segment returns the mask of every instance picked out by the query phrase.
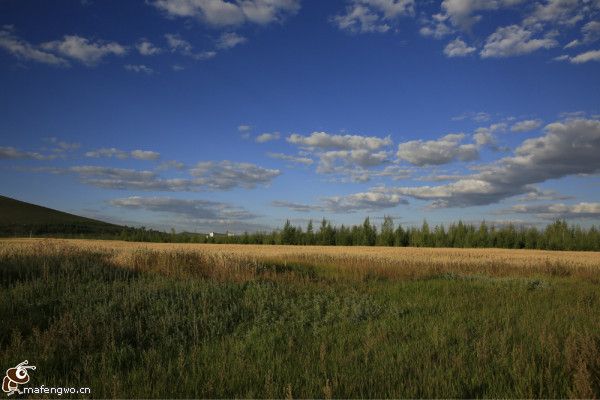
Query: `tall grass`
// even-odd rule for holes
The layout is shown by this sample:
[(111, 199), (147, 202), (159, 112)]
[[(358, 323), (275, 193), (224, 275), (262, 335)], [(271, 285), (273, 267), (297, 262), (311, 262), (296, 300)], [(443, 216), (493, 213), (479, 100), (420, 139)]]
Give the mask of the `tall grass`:
[(593, 258), (582, 260), (568, 254), (549, 259), (531, 254), (513, 256), (530, 262), (521, 267), (512, 259), (478, 253), (462, 260), (433, 253), (401, 257), (338, 250), (339, 255), (276, 248), (270, 253), (244, 254), (226, 246), (212, 252), (202, 248), (110, 248), (54, 241), (17, 243), (0, 242), (0, 367), (9, 368), (27, 358), (36, 367), (30, 385), (92, 387), (92, 397), (146, 398), (165, 397), (287, 397), (318, 398), (457, 397), (583, 398), (600, 397), (600, 266)]

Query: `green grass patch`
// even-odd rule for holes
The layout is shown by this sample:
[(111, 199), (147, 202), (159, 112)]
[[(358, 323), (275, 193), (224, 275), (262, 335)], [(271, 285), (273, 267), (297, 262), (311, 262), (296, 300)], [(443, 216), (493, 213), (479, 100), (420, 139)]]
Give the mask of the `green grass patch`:
[(108, 253), (72, 250), (37, 256), (16, 252), (0, 256), (0, 367), (8, 368), (26, 359), (38, 367), (31, 375), (31, 386), (91, 386), (93, 398), (220, 397), (381, 398), (416, 397), (470, 398), (489, 397), (549, 398), (600, 397), (600, 286), (560, 272), (554, 276), (507, 278), (446, 274), (411, 280), (389, 280), (374, 276), (359, 280), (331, 279), (326, 267), (284, 262), (248, 263), (254, 274), (244, 279), (214, 279), (203, 257), (166, 252), (153, 258), (141, 253), (133, 258), (137, 264), (128, 269), (115, 265)]

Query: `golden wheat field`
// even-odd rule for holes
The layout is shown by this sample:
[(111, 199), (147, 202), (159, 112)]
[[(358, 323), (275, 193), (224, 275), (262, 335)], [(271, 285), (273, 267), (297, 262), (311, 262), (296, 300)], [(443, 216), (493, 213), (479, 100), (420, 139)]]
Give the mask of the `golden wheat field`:
[(0, 239), (1, 252), (11, 251), (15, 249), (38, 251), (43, 248), (76, 248), (95, 251), (110, 252), (112, 261), (125, 267), (131, 265), (132, 259), (147, 251), (153, 255), (162, 254), (189, 253), (205, 257), (213, 262), (215, 268), (219, 266), (226, 268), (232, 263), (255, 263), (264, 261), (297, 263), (327, 267), (329, 272), (350, 275), (376, 274), (388, 278), (413, 278), (442, 273), (477, 274), (493, 276), (528, 276), (536, 273), (563, 276), (600, 277), (600, 252), (583, 252), (499, 249), (447, 248), (372, 247), (257, 245), (146, 243), (100, 240), (58, 239), (24, 239)]

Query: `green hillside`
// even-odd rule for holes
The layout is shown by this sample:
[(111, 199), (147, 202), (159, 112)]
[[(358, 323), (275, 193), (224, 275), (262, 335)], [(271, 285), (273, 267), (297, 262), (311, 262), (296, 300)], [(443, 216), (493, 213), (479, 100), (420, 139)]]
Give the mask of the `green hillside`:
[(120, 232), (123, 228), (121, 226), (79, 216), (40, 206), (3, 196), (0, 196), (0, 235), (7, 236), (52, 235), (52, 234), (73, 235), (90, 234), (90, 235), (113, 234)]

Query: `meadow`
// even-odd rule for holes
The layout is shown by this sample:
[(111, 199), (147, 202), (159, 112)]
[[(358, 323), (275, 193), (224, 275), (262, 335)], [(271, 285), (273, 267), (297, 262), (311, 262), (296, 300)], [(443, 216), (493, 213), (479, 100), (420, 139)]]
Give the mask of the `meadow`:
[(600, 398), (600, 253), (493, 249), (287, 246), (136, 243), (113, 241), (38, 239), (0, 239), (0, 368), (8, 368), (26, 359), (38, 368), (32, 373), (30, 385), (92, 387), (91, 398), (233, 398), (483, 398)]

